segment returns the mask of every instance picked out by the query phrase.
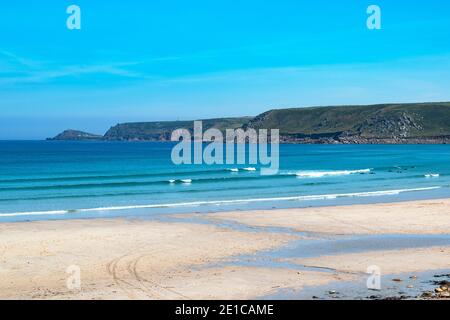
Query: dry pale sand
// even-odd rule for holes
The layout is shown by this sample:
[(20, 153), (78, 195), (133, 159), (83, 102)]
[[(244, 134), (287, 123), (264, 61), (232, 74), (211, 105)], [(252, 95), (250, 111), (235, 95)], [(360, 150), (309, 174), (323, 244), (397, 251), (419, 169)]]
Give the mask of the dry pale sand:
[[(13, 223), (0, 224), (0, 299), (248, 299), (261, 297), (285, 288), (300, 289), (306, 286), (326, 285), (335, 281), (346, 281), (355, 279), (371, 265), (378, 265), (384, 274), (415, 272), (450, 268), (450, 247), (423, 248), (391, 251), (379, 251), (291, 260), (298, 268), (287, 265), (282, 268), (240, 266), (222, 263), (237, 255), (251, 255), (262, 251), (280, 247), (300, 238), (290, 233), (270, 233), (260, 229), (255, 232), (243, 232), (208, 224), (116, 219), (96, 219)], [(450, 200), (436, 200), (404, 203), (324, 208), (222, 213), (199, 216), (214, 221), (233, 221), (257, 227), (284, 227), (297, 230), (331, 234), (450, 234)], [(67, 268), (74, 265), (79, 266), (81, 273), (81, 290), (69, 290), (66, 285), (68, 277)], [(299, 272), (301, 265), (320, 267)], [(335, 269), (330, 272), (320, 268)]]
[[(293, 270), (280, 269), (212, 267), (207, 265), (238, 254), (249, 254), (283, 245), (294, 238), (288, 234), (246, 233), (206, 225), (144, 221), (116, 220), (79, 220), (0, 224), (0, 298), (7, 299), (193, 299), (253, 298), (270, 293), (280, 287), (299, 288), (305, 284), (324, 283), (343, 278), (332, 274), (324, 276), (314, 272), (297, 273)], [(82, 290), (68, 290), (66, 284), (68, 275), (65, 270), (72, 265), (80, 266)]]
[[(216, 299), (219, 297), (222, 299), (251, 299), (258, 298), (254, 292), (260, 292), (266, 295), (276, 292), (281, 289), (288, 289), (299, 290), (306, 286), (312, 286), (323, 285), (338, 281), (349, 281), (356, 278), (352, 275), (348, 274), (330, 273), (310, 271), (303, 271), (299, 272), (295, 270), (283, 268), (269, 268), (237, 267), (216, 268), (201, 270), (184, 277), (184, 279), (177, 278), (167, 284), (182, 292), (189, 297), (195, 297), (195, 299)], [(203, 289), (208, 287), (208, 291)]]
[(281, 227), (290, 228), (302, 232), (310, 232), (334, 234), (450, 234), (450, 199), (440, 200), (422, 201), (367, 205), (355, 205), (349, 206), (270, 210), (233, 212), (210, 214), (209, 218), (236, 222), (257, 227)]
[(430, 248), (425, 248), (407, 249), (387, 251), (373, 251), (340, 255), (328, 256), (323, 256), (315, 258), (301, 259), (294, 259), (293, 262), (303, 265), (324, 268), (329, 268), (334, 269), (339, 272), (366, 273), (369, 266), (376, 266), (380, 268), (381, 274), (390, 274), (411, 273), (432, 270), (450, 269), (450, 247), (432, 247)]

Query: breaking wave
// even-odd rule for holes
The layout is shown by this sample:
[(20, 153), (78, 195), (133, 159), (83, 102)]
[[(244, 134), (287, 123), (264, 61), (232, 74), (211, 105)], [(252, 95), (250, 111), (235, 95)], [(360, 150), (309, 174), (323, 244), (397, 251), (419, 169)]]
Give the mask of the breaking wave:
[(358, 170), (345, 170), (323, 171), (304, 171), (288, 172), (289, 175), (295, 175), (300, 178), (318, 178), (334, 176), (342, 176), (356, 174), (368, 174), (372, 172), (372, 170), (370, 169), (362, 169)]
[(40, 211), (21, 212), (9, 213), (0, 213), (0, 217), (30, 216), (43, 215), (64, 215), (80, 213), (114, 211), (138, 209), (170, 208), (185, 207), (207, 206), (210, 205), (224, 205), (243, 204), (261, 202), (292, 201), (307, 201), (328, 200), (340, 198), (369, 197), (399, 195), (400, 193), (426, 191), (440, 189), (441, 187), (437, 186), (435, 187), (405, 189), (349, 193), (317, 195), (282, 197), (262, 198), (244, 199), (226, 200), (206, 201), (184, 202), (178, 203), (156, 204), (122, 206), (118, 206), (91, 208), (84, 209), (66, 210)]

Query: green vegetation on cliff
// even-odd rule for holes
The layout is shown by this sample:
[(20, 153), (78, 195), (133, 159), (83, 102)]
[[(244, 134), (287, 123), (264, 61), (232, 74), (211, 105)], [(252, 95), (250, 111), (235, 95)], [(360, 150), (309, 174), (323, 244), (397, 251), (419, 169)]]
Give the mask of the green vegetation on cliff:
[[(174, 130), (183, 128), (192, 131), (193, 129), (193, 121), (170, 121), (166, 122), (152, 122), (130, 123), (119, 124), (108, 130), (104, 137), (107, 140), (136, 140), (159, 141), (170, 141), (171, 135)], [(252, 118), (244, 117), (239, 118), (223, 118), (202, 120), (203, 126), (203, 130), (206, 130), (210, 128), (216, 128), (220, 130), (240, 128), (247, 123)]]
[(104, 136), (89, 133), (81, 131), (68, 129), (70, 130), (65, 130), (65, 131), (52, 138), (48, 138), (47, 140), (68, 140), (75, 141), (80, 140), (84, 141), (89, 140), (102, 140)]
[(271, 110), (256, 117), (248, 123), (247, 127), (268, 129), (279, 128), (281, 135), (306, 136), (354, 136), (364, 138), (406, 138), (450, 136), (450, 103), (423, 103), (421, 104), (388, 104), (365, 106), (354, 106), (320, 107)]
[[(223, 118), (203, 120), (203, 129), (216, 128), (220, 130), (241, 128), (268, 129), (279, 129), (282, 142), (312, 143), (450, 143), (450, 102), (435, 103), (385, 104), (365, 106), (340, 106), (280, 109), (268, 111), (255, 117)], [(147, 122), (119, 124), (109, 129), (102, 139), (106, 140), (147, 141), (169, 141), (173, 130), (183, 128), (193, 130), (193, 121), (169, 121), (167, 122)], [(61, 134), (69, 140), (77, 135)], [(88, 135), (86, 139), (91, 139)]]

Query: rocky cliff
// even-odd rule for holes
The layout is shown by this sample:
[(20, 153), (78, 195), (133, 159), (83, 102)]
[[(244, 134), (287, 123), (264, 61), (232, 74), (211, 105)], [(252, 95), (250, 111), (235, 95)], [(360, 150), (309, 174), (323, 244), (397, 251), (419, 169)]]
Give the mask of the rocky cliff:
[(63, 132), (52, 138), (48, 138), (47, 140), (64, 140), (75, 141), (79, 141), (84, 140), (82, 141), (89, 140), (102, 140), (104, 136), (89, 133), (81, 131), (69, 129)]
[[(281, 141), (285, 143), (361, 144), (440, 143), (450, 143), (450, 101), (440, 103), (386, 104), (364, 106), (340, 106), (282, 109), (271, 110), (254, 117), (208, 119), (203, 121), (203, 129), (216, 128), (220, 130), (241, 128), (246, 129), (279, 129)], [(193, 127), (193, 121), (170, 121), (168, 122), (148, 122), (119, 124), (109, 129), (102, 139), (107, 140), (144, 141), (169, 141), (172, 131), (181, 127), (192, 131)], [(77, 131), (69, 130), (54, 138), (56, 140), (83, 140), (97, 139), (101, 137)]]

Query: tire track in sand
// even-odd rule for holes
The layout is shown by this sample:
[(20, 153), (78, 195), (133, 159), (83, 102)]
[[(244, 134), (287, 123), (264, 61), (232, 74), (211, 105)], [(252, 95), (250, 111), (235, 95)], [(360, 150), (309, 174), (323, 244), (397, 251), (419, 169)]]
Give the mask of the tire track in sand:
[[(108, 274), (112, 277), (115, 284), (123, 291), (124, 291), (128, 298), (134, 300), (139, 299), (139, 293), (144, 294), (146, 299), (190, 299), (190, 298), (172, 289), (166, 287), (153, 280), (143, 277), (138, 271), (138, 263), (145, 257), (154, 256), (160, 252), (153, 252), (149, 253), (135, 254), (129, 253), (112, 260), (106, 266)], [(158, 274), (153, 267), (147, 267), (145, 271), (150, 271), (155, 274)], [(125, 274), (122, 273), (126, 270)]]

